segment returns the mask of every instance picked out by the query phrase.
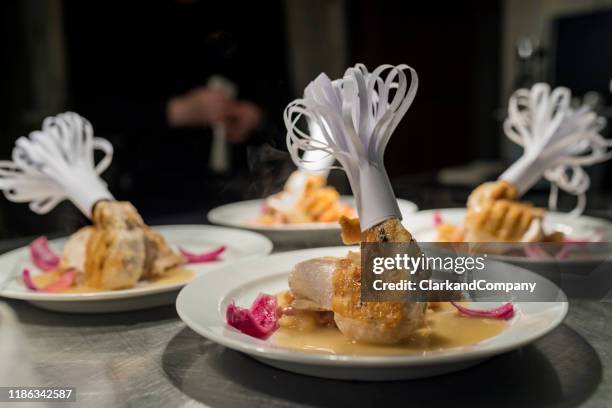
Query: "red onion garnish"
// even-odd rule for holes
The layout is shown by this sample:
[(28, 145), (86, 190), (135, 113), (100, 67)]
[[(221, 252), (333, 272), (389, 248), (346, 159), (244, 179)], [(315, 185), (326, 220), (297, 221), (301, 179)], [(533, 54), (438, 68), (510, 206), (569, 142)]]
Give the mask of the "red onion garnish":
[(556, 253), (555, 258), (557, 260), (564, 260), (568, 259), (571, 253), (572, 249), (571, 245), (565, 245)]
[(39, 268), (44, 271), (50, 271), (56, 268), (59, 264), (60, 260), (59, 256), (54, 253), (48, 246), (48, 240), (46, 236), (41, 236), (32, 242), (29, 246), (32, 262)]
[(218, 260), (219, 255), (223, 253), (226, 249), (226, 246), (222, 246), (218, 248), (211, 251), (198, 254), (187, 251), (179, 247), (180, 252), (187, 261), (189, 263), (201, 263), (210, 262)]
[(553, 260), (554, 258), (542, 248), (539, 244), (535, 243), (528, 243), (523, 246), (525, 254), (529, 259), (538, 260)]
[(439, 210), (435, 210), (433, 213), (433, 222), (435, 227), (437, 227), (443, 224), (443, 220)]
[(25, 268), (22, 271), (22, 279), (26, 287), (31, 290), (37, 291), (39, 290), (37, 286), (34, 283), (31, 277), (31, 275), (29, 269)]
[(22, 272), (22, 277), (23, 281), (27, 288), (34, 291), (49, 292), (58, 292), (62, 291), (71, 287), (74, 282), (76, 278), (76, 270), (70, 269), (63, 273), (56, 281), (41, 288), (36, 285), (33, 281), (31, 277), (30, 271), (25, 267)]
[(561, 260), (567, 260), (570, 256), (574, 249), (582, 247), (596, 241), (584, 241), (568, 240), (564, 239), (564, 244), (559, 251), (554, 254), (554, 256), (545, 251), (539, 244), (528, 244), (524, 246), (525, 253), (529, 259), (550, 261)]
[(489, 310), (485, 310), (471, 309), (451, 301), (450, 303), (462, 313), (468, 316), (499, 319), (507, 320), (514, 316), (514, 308), (511, 303), (507, 303), (497, 308)]
[(276, 296), (265, 294), (260, 294), (253, 303), (249, 309), (244, 308), (237, 306), (232, 302), (228, 307), (226, 313), (227, 324), (235, 328), (243, 333), (256, 338), (264, 339), (271, 335), (278, 327), (277, 304)]

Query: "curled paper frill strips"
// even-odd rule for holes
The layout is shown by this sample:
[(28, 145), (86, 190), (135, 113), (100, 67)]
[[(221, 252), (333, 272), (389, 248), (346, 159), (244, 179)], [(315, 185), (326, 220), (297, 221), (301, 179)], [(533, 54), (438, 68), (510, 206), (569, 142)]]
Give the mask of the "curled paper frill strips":
[(543, 177), (552, 183), (549, 201), (550, 209), (556, 209), (558, 190), (561, 189), (578, 197), (577, 207), (572, 212), (578, 216), (584, 210), (586, 203), (586, 192), (590, 186), (590, 178), (582, 167), (609, 160), (612, 156), (612, 141), (604, 138), (600, 133), (605, 126), (605, 119), (596, 115), (589, 106), (584, 105), (576, 109), (570, 108), (571, 94), (569, 89), (562, 87), (551, 90), (547, 84), (537, 83), (530, 89), (519, 89), (509, 99), (508, 116), (504, 123), (504, 131), (508, 138), (524, 148), (523, 155), (499, 177), (510, 182), (523, 194)]
[[(86, 215), (90, 217), (93, 204), (100, 199), (112, 199), (112, 195), (108, 191), (105, 184), (98, 176), (109, 167), (112, 160), (113, 146), (105, 139), (93, 136), (93, 128), (89, 121), (75, 113), (68, 112), (52, 117), (44, 119), (41, 130), (32, 132), (26, 137), (19, 137), (12, 152), (12, 161), (0, 161), (0, 186), (8, 200), (16, 202), (28, 202), (31, 210), (39, 214), (47, 213), (67, 197)], [(94, 158), (94, 150), (100, 150), (104, 156), (96, 165)]]
[[(370, 73), (363, 64), (358, 64), (346, 70), (342, 79), (332, 80), (322, 73), (306, 87), (303, 98), (291, 102), (285, 110), (284, 117), (287, 133), (287, 147), (297, 167), (307, 168), (311, 162), (309, 152), (323, 152), (316, 160), (334, 157), (346, 172), (354, 194), (363, 231), (391, 217), (402, 218), (383, 163), (385, 149), (392, 134), (414, 99), (418, 86), (418, 77), (415, 70), (406, 65), (382, 65)], [(313, 136), (309, 129), (316, 128), (320, 135)]]

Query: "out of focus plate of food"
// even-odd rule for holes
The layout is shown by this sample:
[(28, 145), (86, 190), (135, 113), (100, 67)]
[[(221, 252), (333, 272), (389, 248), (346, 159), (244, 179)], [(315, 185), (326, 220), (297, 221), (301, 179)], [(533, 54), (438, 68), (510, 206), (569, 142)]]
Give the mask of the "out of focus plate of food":
[[(70, 313), (97, 313), (116, 312), (142, 309), (174, 303), (179, 290), (195, 278), (209, 271), (239, 260), (256, 258), (270, 253), (273, 247), (272, 243), (264, 236), (252, 232), (220, 227), (200, 225), (168, 225), (152, 227), (152, 230), (163, 237), (172, 251), (185, 257), (185, 263), (159, 276), (149, 279), (141, 279), (132, 287), (109, 290), (74, 284), (63, 290), (44, 290), (59, 285), (53, 281), (55, 272), (40, 270), (40, 259), (37, 263), (32, 254), (32, 245), (16, 249), (0, 256), (0, 297), (24, 300), (44, 309)], [(65, 245), (74, 236), (56, 239), (48, 241), (48, 250), (67, 256)], [(30, 281), (24, 277), (24, 270), (27, 270)], [(36, 284), (40, 289), (27, 287)]]
[[(258, 232), (268, 237), (275, 243), (286, 245), (300, 245), (315, 246), (340, 245), (340, 227), (337, 220), (326, 222), (282, 223), (262, 223), (260, 220), (265, 209), (265, 200), (258, 199), (233, 203), (217, 207), (208, 212), (208, 220), (214, 224), (245, 229)], [(398, 199), (398, 205), (404, 218), (418, 210), (417, 205), (407, 200)], [(354, 208), (354, 200), (352, 196), (340, 196), (340, 202)]]
[[(606, 242), (612, 240), (612, 222), (599, 218), (583, 215), (577, 217), (564, 213), (547, 211), (544, 220), (544, 228), (549, 231), (559, 231), (570, 240), (584, 242)], [(438, 227), (439, 223), (462, 226), (468, 211), (464, 208), (444, 208), (418, 211), (404, 217), (403, 223), (413, 234), (418, 241), (425, 242), (434, 242), (438, 240)]]
[[(535, 267), (540, 268), (544, 271), (553, 264), (557, 266), (562, 263), (572, 267), (585, 266), (586, 270), (603, 262), (610, 261), (612, 243), (612, 223), (606, 220), (584, 215), (576, 217), (569, 214), (551, 211), (546, 211), (542, 227), (551, 236), (558, 236), (557, 241), (537, 241), (507, 246), (513, 249), (512, 253), (499, 253), (492, 249), (504, 247), (492, 242), (483, 243), (483, 247), (490, 250), (489, 256), (499, 260), (509, 262), (531, 269)], [(447, 228), (458, 230), (463, 228), (468, 210), (464, 208), (447, 208), (418, 211), (405, 217), (403, 223), (413, 234), (417, 241), (424, 242), (465, 242), (461, 232), (454, 238), (452, 230), (449, 234)], [(545, 253), (543, 249), (549, 250), (553, 248), (555, 253)]]
[[(234, 350), (245, 353), (266, 364), (292, 372), (319, 377), (349, 380), (374, 380), (378, 381), (420, 378), (434, 376), (467, 368), (493, 356), (519, 348), (532, 342), (551, 331), (563, 321), (568, 309), (566, 297), (553, 283), (524, 269), (500, 263), (488, 269), (489, 278), (507, 279), (510, 274), (513, 280), (537, 282), (539, 290), (554, 295), (555, 302), (515, 302), (512, 317), (503, 321), (492, 321), (493, 325), (503, 324), (502, 329), (482, 340), (460, 346), (454, 346), (452, 339), (434, 336), (434, 341), (425, 348), (402, 349), (397, 346), (368, 346), (361, 348), (353, 348), (354, 342), (345, 341), (348, 352), (338, 352), (335, 348), (311, 347), (306, 344), (311, 337), (307, 332), (295, 334), (297, 347), (286, 345), (287, 331), (283, 332), (282, 324), (270, 337), (256, 338), (227, 325), (230, 307), (236, 309), (235, 305), (251, 304), (254, 299), (262, 299), (261, 293), (281, 295), (288, 289), (288, 280), (295, 265), (313, 258), (346, 256), (348, 251), (357, 249), (344, 246), (309, 249), (276, 254), (209, 271), (186, 286), (179, 294), (176, 305), (179, 316), (192, 329), (201, 335), (219, 344)], [(459, 316), (454, 309), (443, 312), (455, 322), (463, 318), (466, 322), (479, 322), (483, 319)], [(491, 308), (490, 303), (477, 303), (476, 308)], [(458, 331), (452, 326), (447, 328), (446, 337)], [(333, 329), (328, 327), (326, 333)]]

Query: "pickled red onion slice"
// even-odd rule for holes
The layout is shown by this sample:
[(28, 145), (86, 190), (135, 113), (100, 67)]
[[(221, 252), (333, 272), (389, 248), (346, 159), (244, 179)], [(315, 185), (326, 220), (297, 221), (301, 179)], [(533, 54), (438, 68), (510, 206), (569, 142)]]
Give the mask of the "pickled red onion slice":
[(32, 262), (39, 268), (44, 271), (49, 271), (55, 269), (59, 264), (60, 260), (59, 256), (54, 253), (48, 246), (48, 240), (46, 236), (41, 236), (32, 242), (29, 246)]
[(276, 296), (265, 294), (260, 294), (253, 303), (249, 309), (244, 308), (237, 306), (232, 302), (228, 307), (226, 313), (226, 319), (228, 324), (243, 333), (256, 338), (264, 339), (271, 335), (278, 327), (277, 304)]
[(568, 259), (570, 255), (572, 250), (571, 246), (567, 245), (564, 245), (557, 253), (555, 256), (556, 261), (557, 260), (564, 260)]
[(537, 243), (528, 243), (523, 246), (524, 251), (527, 257), (527, 258), (535, 260), (551, 260), (555, 258), (549, 254)]
[(197, 254), (192, 252), (187, 251), (181, 248), (178, 249), (182, 255), (187, 261), (189, 263), (200, 263), (216, 261), (221, 254), (226, 250), (226, 246), (222, 246), (211, 251)]
[(503, 305), (494, 309), (486, 310), (473, 309), (465, 307), (458, 303), (450, 301), (450, 303), (462, 313), (468, 316), (475, 317), (502, 319), (506, 320), (512, 318), (514, 315), (514, 308), (512, 303), (506, 303)]
[(433, 222), (435, 227), (437, 227), (443, 224), (443, 220), (439, 210), (435, 210), (433, 213)]
[(39, 287), (33, 282), (29, 269), (24, 268), (22, 272), (22, 278), (25, 285), (28, 289), (35, 291), (50, 292), (58, 292), (62, 291), (71, 287), (74, 282), (76, 278), (76, 271), (72, 269), (68, 270), (61, 275), (56, 281), (41, 288)]
[(39, 289), (34, 283), (31, 277), (31, 275), (29, 269), (25, 268), (22, 271), (22, 279), (26, 287), (31, 290), (38, 291)]

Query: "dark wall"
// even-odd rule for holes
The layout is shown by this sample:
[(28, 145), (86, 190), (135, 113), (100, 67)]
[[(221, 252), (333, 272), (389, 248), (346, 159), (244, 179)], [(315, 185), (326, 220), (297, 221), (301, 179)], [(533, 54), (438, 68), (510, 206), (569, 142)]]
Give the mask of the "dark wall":
[(348, 2), (351, 63), (363, 62), (371, 69), (383, 63), (405, 63), (416, 69), (419, 75), (419, 88), (416, 99), (392, 138), (387, 150), (386, 161), (391, 177), (395, 176), (433, 170), (446, 166), (464, 163), (477, 158), (491, 158), (497, 156), (500, 124), (493, 117), (497, 108), (500, 64), (501, 2), (492, 0), (451, 2), (374, 1), (357, 0)]

